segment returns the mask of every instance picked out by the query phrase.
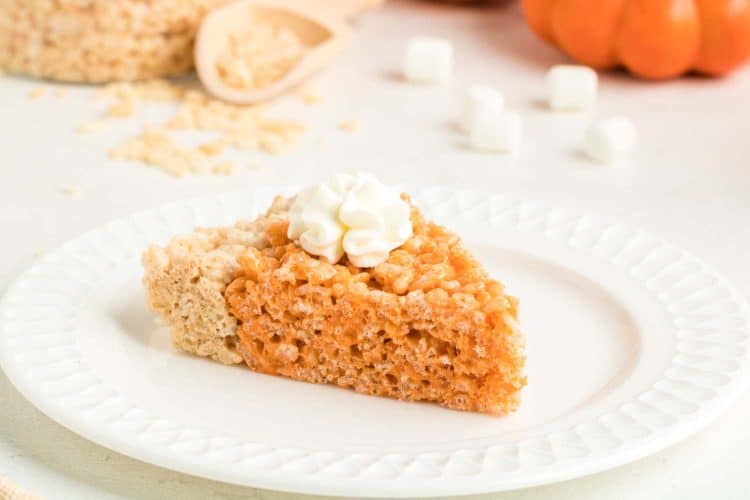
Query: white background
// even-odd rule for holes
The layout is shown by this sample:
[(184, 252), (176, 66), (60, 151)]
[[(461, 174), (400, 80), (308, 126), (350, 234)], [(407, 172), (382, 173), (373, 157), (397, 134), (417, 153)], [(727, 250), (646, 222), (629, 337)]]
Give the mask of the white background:
[[(183, 198), (261, 185), (312, 182), (337, 171), (366, 169), (390, 183), (439, 184), (538, 199), (560, 206), (592, 212), (648, 230), (694, 253), (727, 275), (747, 297), (750, 293), (750, 75), (748, 68), (720, 81), (693, 77), (667, 83), (646, 83), (621, 74), (603, 75), (597, 115), (624, 113), (635, 119), (641, 135), (638, 153), (620, 169), (591, 164), (579, 153), (581, 137), (591, 114), (552, 114), (544, 108), (544, 70), (565, 57), (537, 41), (526, 27), (513, 1), (486, 8), (455, 7), (417, 2), (394, 2), (359, 21), (356, 43), (315, 83), (325, 102), (307, 107), (294, 97), (284, 98), (270, 110), (274, 115), (298, 118), (311, 127), (303, 145), (292, 154), (276, 157), (247, 153), (237, 156), (243, 164), (258, 163), (264, 167), (256, 172), (244, 167), (231, 177), (194, 176), (178, 180), (140, 164), (108, 160), (107, 151), (139, 130), (142, 123), (161, 121), (170, 114), (170, 105), (144, 105), (135, 119), (114, 122), (99, 134), (76, 135), (75, 127), (99, 117), (105, 105), (93, 99), (92, 88), (68, 86), (68, 97), (55, 98), (56, 85), (8, 77), (0, 81), (0, 290), (36, 257), (88, 229), (127, 213)], [(47, 498), (288, 498), (292, 495), (248, 489), (185, 476), (135, 461), (84, 440), (48, 419), (23, 399), (0, 372), (0, 473)], [(750, 392), (724, 416), (692, 439), (644, 460), (583, 479), (528, 490), (486, 496), (501, 499), (613, 498), (726, 499), (750, 498), (750, 426)], [(454, 125), (461, 88), (472, 82), (491, 84), (503, 89), (510, 108), (520, 111), (525, 131), (523, 150), (519, 160), (470, 152)], [(457, 48), (456, 77), (451, 85), (439, 88), (409, 86), (399, 80), (398, 73), (404, 41), (412, 34), (433, 34), (451, 37)], [(337, 130), (338, 122), (356, 118), (362, 127), (353, 134)], [(62, 192), (65, 185), (80, 185), (84, 194), (76, 199)], [(48, 90), (44, 97), (30, 101), (28, 93), (39, 86)]]

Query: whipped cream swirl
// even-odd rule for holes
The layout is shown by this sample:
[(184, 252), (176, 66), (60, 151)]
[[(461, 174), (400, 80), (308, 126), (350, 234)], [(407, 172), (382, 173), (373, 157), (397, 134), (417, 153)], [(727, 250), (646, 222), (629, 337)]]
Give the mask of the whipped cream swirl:
[(359, 173), (354, 175), (338, 174), (327, 182), (309, 187), (298, 194), (290, 209), (289, 238), (296, 241), (310, 254), (321, 256), (331, 263), (337, 263), (345, 254), (353, 265), (364, 268), (374, 267), (384, 262), (392, 250), (400, 246), (413, 235), (409, 204), (401, 199), (399, 193), (387, 187), (371, 174)]

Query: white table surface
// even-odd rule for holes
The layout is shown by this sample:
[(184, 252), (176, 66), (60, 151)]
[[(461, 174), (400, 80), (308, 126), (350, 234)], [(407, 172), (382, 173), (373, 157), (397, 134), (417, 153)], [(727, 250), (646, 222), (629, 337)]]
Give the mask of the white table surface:
[[(69, 86), (69, 96), (57, 99), (51, 91), (62, 86), (6, 77), (0, 83), (0, 291), (40, 253), (53, 248), (88, 229), (129, 212), (188, 197), (262, 185), (311, 182), (339, 170), (370, 169), (388, 182), (441, 184), (516, 195), (593, 212), (643, 228), (691, 251), (723, 272), (750, 297), (750, 69), (723, 80), (692, 78), (663, 84), (645, 83), (620, 74), (603, 76), (598, 114), (626, 113), (637, 122), (641, 135), (639, 151), (628, 165), (617, 169), (590, 164), (578, 151), (588, 114), (552, 114), (543, 108), (545, 69), (565, 57), (537, 41), (525, 26), (513, 1), (482, 9), (396, 1), (359, 22), (356, 44), (316, 81), (325, 102), (308, 107), (292, 96), (274, 106), (279, 115), (299, 117), (310, 125), (309, 137), (296, 153), (276, 158), (247, 153), (239, 157), (249, 164), (251, 158), (265, 166), (261, 171), (243, 169), (232, 177), (195, 176), (178, 180), (139, 164), (108, 160), (106, 151), (138, 130), (141, 123), (168, 117), (169, 106), (148, 106), (135, 119), (122, 121), (95, 135), (77, 135), (73, 129), (101, 114), (102, 104), (92, 99), (92, 88)], [(0, 371), (0, 473), (47, 498), (240, 498), (285, 499), (294, 495), (256, 490), (199, 479), (144, 464), (86, 441), (47, 418), (19, 395)], [(495, 499), (750, 498), (750, 391), (721, 418), (693, 438), (653, 456), (607, 472), (555, 485), (486, 496)], [(505, 92), (509, 107), (521, 112), (526, 133), (523, 151), (518, 161), (469, 151), (454, 126), (457, 98), (463, 85), (474, 82), (494, 84)], [(412, 87), (399, 81), (398, 72), (405, 39), (420, 32), (453, 38), (457, 51), (456, 79), (449, 87)], [(336, 130), (339, 122), (352, 118), (359, 120), (362, 128), (353, 134)], [(84, 194), (78, 199), (62, 193), (63, 185), (80, 185)], [(45, 97), (30, 101), (28, 93), (39, 86), (51, 90)]]

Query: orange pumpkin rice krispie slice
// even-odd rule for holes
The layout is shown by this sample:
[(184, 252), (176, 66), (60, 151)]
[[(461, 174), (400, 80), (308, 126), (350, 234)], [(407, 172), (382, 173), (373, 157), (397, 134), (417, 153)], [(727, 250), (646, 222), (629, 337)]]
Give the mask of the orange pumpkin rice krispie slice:
[(230, 364), (243, 360), (254, 371), (315, 383), (332, 384), (364, 393), (406, 400), (434, 402), (453, 409), (504, 414), (517, 408), (521, 388), (525, 386), (523, 340), (517, 324), (517, 299), (505, 294), (502, 284), (490, 278), (455, 233), (424, 219), (419, 210), (411, 206), (412, 235), (399, 247), (389, 252), (384, 262), (369, 268), (355, 267), (346, 255), (335, 264), (305, 251), (299, 243), (288, 238), (290, 200), (278, 199), (269, 212), (253, 223), (240, 223), (234, 228), (198, 230), (199, 245), (190, 237), (178, 238), (165, 248), (154, 247), (145, 254), (146, 281), (151, 307), (171, 324), (174, 342), (181, 349)]

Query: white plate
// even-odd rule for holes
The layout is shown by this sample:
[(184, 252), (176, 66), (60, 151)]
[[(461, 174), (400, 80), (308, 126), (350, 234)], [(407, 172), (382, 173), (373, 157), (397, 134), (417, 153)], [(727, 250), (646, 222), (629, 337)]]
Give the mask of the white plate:
[(686, 252), (641, 232), (533, 202), (436, 188), (414, 191), (418, 202), (433, 216), (458, 231), (493, 275), (522, 300), (521, 319), (527, 337), (528, 379), (520, 412), (505, 418), (449, 411), (433, 405), (405, 403), (256, 374), (241, 367), (228, 367), (177, 353), (145, 308), (139, 254), (149, 244), (200, 225), (222, 224), (253, 216), (268, 204), (274, 192), (265, 190), (194, 200), (127, 217), (91, 232), (43, 258), (8, 290), (0, 310), (0, 363), (18, 389), (50, 417), (91, 440), (135, 458), (180, 471), (239, 484), (301, 492), (353, 496), (432, 496), (506, 490), (567, 479), (610, 468), (653, 453), (699, 430), (731, 403), (749, 380), (748, 305), (724, 278)]

